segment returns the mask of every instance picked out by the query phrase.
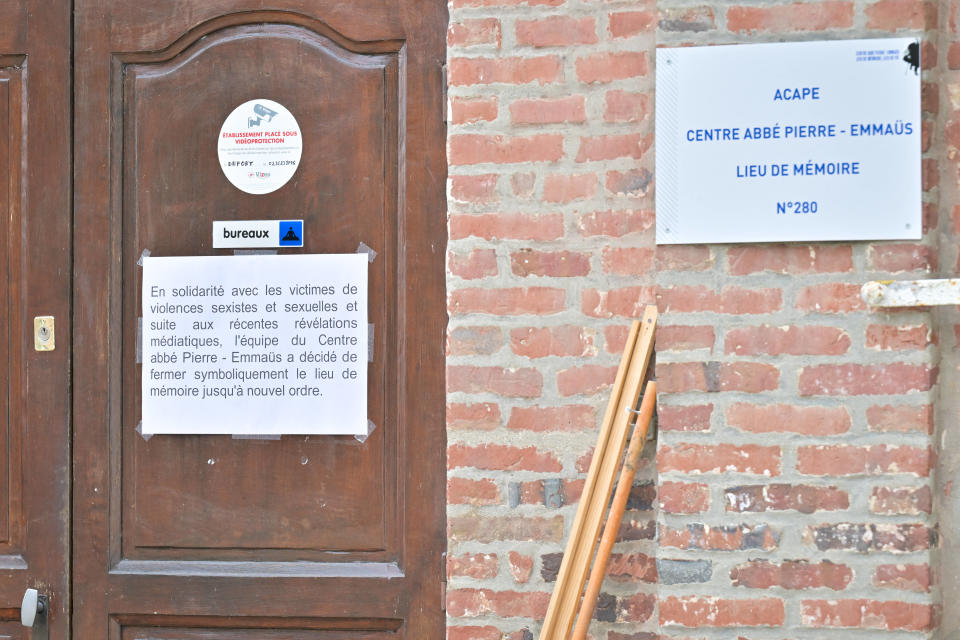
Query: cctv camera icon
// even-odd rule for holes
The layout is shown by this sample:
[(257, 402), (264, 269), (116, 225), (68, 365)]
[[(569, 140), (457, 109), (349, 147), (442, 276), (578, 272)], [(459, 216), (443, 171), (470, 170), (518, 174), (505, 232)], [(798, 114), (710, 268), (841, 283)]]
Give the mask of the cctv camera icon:
[(264, 106), (261, 104), (256, 104), (253, 108), (254, 113), (259, 117), (248, 117), (248, 126), (259, 126), (262, 120), (265, 119), (268, 123), (277, 115), (277, 112)]
[(277, 115), (277, 112), (266, 107), (260, 104), (256, 104), (254, 107), (254, 112), (258, 115), (266, 118), (268, 122)]

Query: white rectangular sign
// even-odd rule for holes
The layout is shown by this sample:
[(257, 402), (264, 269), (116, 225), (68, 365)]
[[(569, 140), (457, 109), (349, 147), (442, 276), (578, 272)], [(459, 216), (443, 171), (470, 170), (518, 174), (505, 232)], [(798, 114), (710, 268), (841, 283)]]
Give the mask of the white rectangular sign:
[(658, 244), (891, 239), (919, 239), (921, 235), (921, 136), (919, 54), (917, 41), (907, 38), (808, 42), (658, 49), (656, 80), (656, 186), (657, 240)]
[(143, 259), (142, 316), (142, 433), (147, 434), (367, 434), (368, 260), (365, 254), (312, 255), (188, 257), (148, 257)]
[(266, 248), (303, 247), (303, 220), (253, 220), (251, 221), (213, 221), (212, 248)]

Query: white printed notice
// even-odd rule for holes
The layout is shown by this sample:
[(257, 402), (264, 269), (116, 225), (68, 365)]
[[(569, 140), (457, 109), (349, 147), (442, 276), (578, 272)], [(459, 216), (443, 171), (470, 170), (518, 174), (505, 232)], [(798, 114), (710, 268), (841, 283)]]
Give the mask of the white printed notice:
[(918, 239), (921, 235), (921, 135), (919, 42), (910, 38), (807, 42), (658, 49), (656, 79), (656, 180), (657, 242), (662, 244), (791, 241)]
[(368, 259), (365, 254), (296, 255), (189, 257), (147, 257), (143, 259), (142, 318), (142, 433), (147, 434), (367, 434)]

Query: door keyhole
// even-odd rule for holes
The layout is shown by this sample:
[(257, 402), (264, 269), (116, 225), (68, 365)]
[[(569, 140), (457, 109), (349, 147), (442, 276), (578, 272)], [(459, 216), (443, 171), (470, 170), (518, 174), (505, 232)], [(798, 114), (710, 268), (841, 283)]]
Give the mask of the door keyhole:
[(53, 316), (39, 316), (34, 318), (34, 346), (36, 351), (52, 351), (55, 347), (55, 325)]

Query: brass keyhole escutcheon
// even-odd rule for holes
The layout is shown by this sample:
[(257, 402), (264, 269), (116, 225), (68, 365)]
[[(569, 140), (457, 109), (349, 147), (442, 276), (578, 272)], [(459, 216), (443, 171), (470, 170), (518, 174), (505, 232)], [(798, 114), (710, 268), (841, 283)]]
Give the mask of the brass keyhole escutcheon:
[(34, 318), (34, 347), (36, 351), (51, 351), (55, 349), (55, 322), (53, 316), (39, 316)]

